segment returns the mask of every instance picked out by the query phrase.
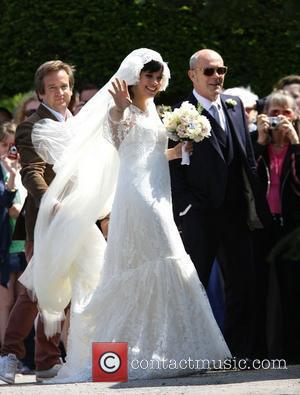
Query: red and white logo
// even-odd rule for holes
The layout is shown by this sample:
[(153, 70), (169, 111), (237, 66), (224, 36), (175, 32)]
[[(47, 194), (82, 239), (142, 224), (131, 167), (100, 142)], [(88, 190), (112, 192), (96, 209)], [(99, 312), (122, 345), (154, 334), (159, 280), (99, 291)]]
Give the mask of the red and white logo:
[(128, 343), (122, 343), (112, 342), (110, 343), (94, 342), (92, 345), (92, 354), (93, 358), (92, 377), (93, 381), (98, 382), (124, 382), (128, 381)]

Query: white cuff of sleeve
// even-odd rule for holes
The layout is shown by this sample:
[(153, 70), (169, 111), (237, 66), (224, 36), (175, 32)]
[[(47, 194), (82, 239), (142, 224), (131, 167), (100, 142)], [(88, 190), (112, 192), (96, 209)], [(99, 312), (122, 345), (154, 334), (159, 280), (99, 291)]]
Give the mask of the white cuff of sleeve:
[(124, 119), (124, 115), (125, 109), (121, 117), (119, 118), (121, 119), (113, 119), (112, 113), (112, 109), (116, 106), (112, 106), (109, 110), (108, 113), (108, 117), (109, 121), (113, 124), (118, 124)]
[(187, 214), (187, 212), (191, 209), (192, 205), (190, 203), (185, 209), (185, 210), (179, 213), (179, 216), (183, 216)]

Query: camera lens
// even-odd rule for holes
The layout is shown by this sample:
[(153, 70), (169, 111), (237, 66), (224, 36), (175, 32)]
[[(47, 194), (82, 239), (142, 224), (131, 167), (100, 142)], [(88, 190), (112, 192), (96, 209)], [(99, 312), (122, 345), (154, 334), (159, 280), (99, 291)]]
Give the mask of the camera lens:
[(15, 146), (11, 146), (9, 151), (10, 151), (11, 154), (17, 154), (17, 148)]
[(277, 128), (275, 127), (277, 126), (279, 122), (278, 117), (269, 117), (269, 124), (271, 129)]

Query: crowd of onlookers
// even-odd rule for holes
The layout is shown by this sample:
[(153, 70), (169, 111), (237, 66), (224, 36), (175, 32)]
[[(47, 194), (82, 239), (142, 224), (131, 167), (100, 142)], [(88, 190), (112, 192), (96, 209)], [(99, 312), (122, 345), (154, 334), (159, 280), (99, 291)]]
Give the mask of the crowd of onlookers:
[(300, 225), (300, 148), (299, 144), (300, 122), (300, 76), (292, 75), (283, 78), (276, 84), (274, 91), (266, 97), (261, 99), (243, 89), (239, 92), (235, 91), (241, 98), (244, 104), (247, 115), (257, 166), (257, 172), (267, 199), (273, 220), (269, 229), (255, 230), (253, 234), (256, 274), (255, 290), (257, 295), (256, 306), (257, 319), (256, 326), (256, 352), (259, 357), (284, 358), (289, 362), (299, 363), (300, 342), (298, 336), (300, 321), (297, 311), (297, 302), (300, 296), (298, 284), (300, 277), (300, 264), (289, 252), (290, 247), (293, 243), (290, 236)]
[[(298, 311), (300, 268), (299, 263), (286, 254), (284, 248), (274, 254), (274, 247), (300, 226), (300, 75), (290, 75), (281, 79), (267, 97), (259, 98), (248, 88), (234, 88), (225, 90), (224, 93), (240, 97), (244, 106), (257, 165), (257, 171), (266, 195), (273, 221), (269, 229), (261, 229), (253, 231), (253, 241), (255, 257), (256, 279), (254, 286), (256, 295), (256, 334), (255, 355), (260, 358), (284, 358), (290, 363), (300, 363), (300, 342), (299, 338), (300, 318)], [(10, 312), (18, 296), (21, 285), (16, 281), (26, 266), (25, 247), (25, 235), (19, 237), (14, 230), (16, 219), (23, 214), (21, 210), (26, 196), (26, 191), (22, 185), (19, 171), (18, 156), (14, 142), (16, 127), (36, 111), (40, 104), (38, 97), (35, 92), (29, 92), (12, 114), (7, 108), (0, 108), (0, 289), (0, 341), (2, 345)], [(98, 87), (89, 83), (72, 96), (69, 107), (74, 116), (97, 91)], [(27, 340), (27, 354), (20, 367), (20, 372), (26, 373), (34, 369), (33, 354), (34, 327)], [(212, 304), (222, 306), (215, 301), (223, 298), (222, 292), (210, 293)], [(62, 356), (66, 347), (67, 323), (62, 333), (61, 340)], [(210, 281), (218, 282), (220, 273)]]

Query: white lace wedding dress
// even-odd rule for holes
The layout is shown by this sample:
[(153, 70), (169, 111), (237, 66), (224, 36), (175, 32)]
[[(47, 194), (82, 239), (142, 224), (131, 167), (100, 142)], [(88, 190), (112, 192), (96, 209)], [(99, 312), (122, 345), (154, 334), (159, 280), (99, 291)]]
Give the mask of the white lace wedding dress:
[(129, 379), (136, 379), (173, 376), (191, 373), (178, 367), (167, 369), (136, 369), (131, 367), (131, 360), (174, 360), (178, 363), (182, 360), (223, 360), (232, 356), (215, 321), (204, 289), (199, 280), (193, 264), (185, 251), (179, 234), (173, 219), (168, 162), (165, 155), (167, 147), (167, 138), (162, 124), (153, 106), (149, 108), (149, 112), (142, 112), (132, 104), (126, 111), (125, 119), (118, 125), (112, 127), (111, 139), (118, 148), (120, 159), (119, 177), (111, 215), (107, 247), (99, 283), (86, 309), (82, 312), (72, 312), (68, 346), (67, 362), (53, 381), (58, 382), (66, 382), (91, 380), (92, 370), (92, 342), (128, 342)]

